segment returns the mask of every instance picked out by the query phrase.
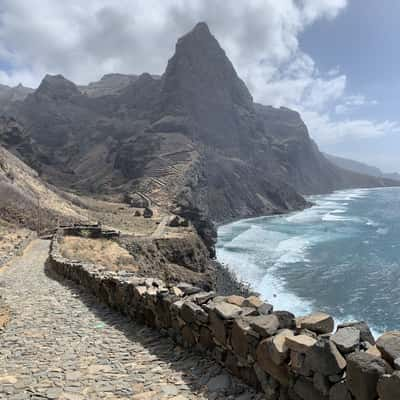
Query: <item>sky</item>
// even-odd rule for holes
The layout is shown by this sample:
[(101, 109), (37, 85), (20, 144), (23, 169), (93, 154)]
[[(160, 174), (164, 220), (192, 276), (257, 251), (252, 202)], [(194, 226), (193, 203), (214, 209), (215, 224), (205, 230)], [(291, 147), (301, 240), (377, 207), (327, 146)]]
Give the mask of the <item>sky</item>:
[(19, 83), (36, 88), (46, 73), (63, 75), (76, 83), (82, 84), (97, 80), (104, 74), (112, 72), (135, 73), (149, 72), (159, 74), (165, 70), (167, 60), (172, 56), (176, 40), (200, 21), (206, 21), (256, 100), (261, 103), (293, 108), (300, 112), (309, 129), (310, 134), (323, 151), (369, 163), (389, 172), (400, 171), (400, 159), (397, 155), (400, 143), (400, 118), (397, 111), (400, 82), (400, 55), (397, 42), (400, 13), (400, 1), (394, 0), (212, 0), (72, 0), (65, 2), (50, 0), (0, 0), (0, 83), (14, 86)]

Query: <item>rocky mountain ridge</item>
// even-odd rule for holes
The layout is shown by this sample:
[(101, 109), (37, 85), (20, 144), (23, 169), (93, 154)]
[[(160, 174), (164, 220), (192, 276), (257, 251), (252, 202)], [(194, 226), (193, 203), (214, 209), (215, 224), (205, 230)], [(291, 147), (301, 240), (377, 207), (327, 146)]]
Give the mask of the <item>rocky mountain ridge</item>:
[(278, 109), (254, 103), (251, 95), (243, 81), (239, 78), (232, 64), (205, 23), (198, 23), (193, 30), (178, 40), (175, 53), (169, 61), (165, 72), (160, 78), (146, 73), (139, 76), (113, 75), (102, 79), (103, 83), (86, 87), (109, 88), (91, 94), (59, 75), (45, 77), (37, 90), (21, 101), (13, 103), (7, 113), (29, 130), (29, 136), (35, 145), (20, 156), (27, 160), (40, 157), (40, 170), (43, 178), (61, 187), (88, 193), (100, 193), (120, 197), (124, 194), (137, 192), (155, 204), (192, 219), (206, 243), (212, 248), (215, 232), (210, 221), (223, 221), (235, 218), (286, 212), (306, 208), (308, 204), (301, 194), (322, 193), (338, 189), (379, 186), (397, 184), (392, 181), (346, 171), (335, 166), (324, 157), (310, 137), (307, 128), (297, 112), (284, 108)]

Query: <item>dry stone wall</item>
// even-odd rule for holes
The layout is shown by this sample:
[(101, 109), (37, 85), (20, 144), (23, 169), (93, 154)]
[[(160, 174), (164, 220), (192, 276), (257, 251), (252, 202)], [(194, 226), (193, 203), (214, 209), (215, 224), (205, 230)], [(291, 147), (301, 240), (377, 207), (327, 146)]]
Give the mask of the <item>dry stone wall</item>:
[(113, 272), (99, 266), (70, 261), (61, 256), (57, 236), (53, 239), (49, 267), (58, 274), (80, 284), (88, 289), (109, 306), (170, 336), (177, 342), (191, 349), (209, 353), (214, 359), (248, 384), (265, 393), (265, 398), (271, 400), (400, 400), (400, 332), (391, 332), (380, 337), (376, 343), (367, 325), (363, 321), (340, 325), (334, 334), (334, 321), (328, 314), (320, 313), (298, 318), (286, 311), (274, 311), (272, 305), (263, 302), (258, 297), (220, 296), (213, 292), (204, 292), (199, 288), (184, 283), (168, 287), (161, 279), (141, 278), (127, 272)]

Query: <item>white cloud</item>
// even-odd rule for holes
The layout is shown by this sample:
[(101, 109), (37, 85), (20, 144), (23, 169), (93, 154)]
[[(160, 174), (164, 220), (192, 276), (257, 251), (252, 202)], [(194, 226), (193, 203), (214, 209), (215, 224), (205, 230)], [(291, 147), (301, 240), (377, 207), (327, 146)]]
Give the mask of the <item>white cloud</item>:
[[(256, 69), (264, 69), (264, 80), (269, 78), (268, 69), (272, 73), (283, 63), (290, 61), (299, 50), (298, 36), (308, 25), (321, 18), (333, 18), (346, 4), (346, 0), (251, 0), (244, 2), (205, 0), (117, 0), (71, 0), (64, 2), (49, 0), (2, 0), (0, 4), (0, 59), (13, 67), (3, 72), (3, 78), (13, 85), (21, 81), (26, 84), (37, 85), (46, 72), (61, 73), (78, 82), (86, 82), (96, 79), (106, 72), (143, 72), (162, 73), (165, 67), (167, 59), (171, 56), (176, 39), (200, 20), (206, 20), (244, 77)], [(299, 61), (303, 61), (306, 56), (302, 55)], [(265, 60), (260, 66), (260, 59)]]
[[(0, 83), (14, 85), (20, 82), (35, 87), (46, 73), (61, 73), (77, 83), (86, 83), (99, 78), (108, 72), (139, 73), (144, 72), (163, 73), (168, 58), (172, 55), (176, 39), (189, 30), (199, 21), (206, 21), (232, 60), (240, 75), (246, 82), (257, 101), (278, 106), (283, 105), (298, 109), (309, 126), (311, 134), (321, 143), (343, 140), (347, 137), (363, 137), (378, 136), (398, 129), (397, 124), (389, 121), (377, 122), (359, 119), (351, 120), (348, 114), (357, 107), (371, 105), (374, 101), (347, 93), (347, 78), (336, 65), (325, 73), (319, 71), (314, 60), (300, 49), (298, 39), (300, 34), (318, 19), (334, 19), (348, 5), (346, 0), (250, 0), (244, 1), (184, 0), (71, 0), (62, 2), (51, 0), (1, 0), (0, 5)], [(338, 120), (339, 115), (345, 119)]]
[(366, 96), (360, 95), (353, 95), (349, 96), (346, 96), (342, 101), (340, 104), (336, 105), (335, 110), (336, 114), (340, 115), (348, 113), (355, 109), (359, 108), (363, 106), (371, 106), (376, 105), (379, 103), (375, 100), (370, 100), (365, 97)]
[(374, 121), (366, 119), (351, 119), (335, 120), (327, 113), (321, 114), (317, 112), (303, 110), (302, 115), (307, 124), (310, 131), (315, 133), (321, 144), (330, 144), (339, 142), (346, 138), (350, 138), (365, 139), (375, 137), (382, 137), (389, 133), (400, 133), (400, 125), (398, 122), (388, 121)]

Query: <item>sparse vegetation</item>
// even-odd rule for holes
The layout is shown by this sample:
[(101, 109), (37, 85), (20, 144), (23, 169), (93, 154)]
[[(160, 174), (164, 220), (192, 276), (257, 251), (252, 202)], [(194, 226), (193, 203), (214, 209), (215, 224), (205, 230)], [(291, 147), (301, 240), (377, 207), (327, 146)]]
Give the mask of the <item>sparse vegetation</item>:
[(69, 259), (78, 260), (90, 263), (98, 264), (106, 267), (111, 270), (118, 270), (122, 269), (132, 271), (137, 271), (138, 267), (135, 263), (132, 257), (127, 250), (118, 245), (117, 243), (106, 239), (94, 239), (71, 236), (63, 237), (61, 248), (62, 255)]

